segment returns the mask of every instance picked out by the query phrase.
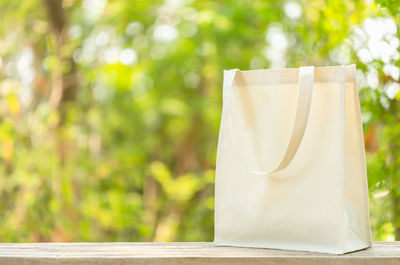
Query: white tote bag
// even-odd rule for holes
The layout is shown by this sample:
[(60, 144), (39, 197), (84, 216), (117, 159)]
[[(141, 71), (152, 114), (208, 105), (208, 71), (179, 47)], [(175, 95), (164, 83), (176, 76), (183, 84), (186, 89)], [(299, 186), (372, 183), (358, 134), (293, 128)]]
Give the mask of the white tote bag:
[(217, 154), (215, 208), (215, 236), (214, 241), (216, 245), (269, 248), (310, 251), (340, 254), (371, 247), (371, 234), (369, 220), (369, 208), (364, 145), (357, 86), (355, 65), (316, 68), (312, 67), (244, 71), (232, 70), (224, 71), (223, 107)]

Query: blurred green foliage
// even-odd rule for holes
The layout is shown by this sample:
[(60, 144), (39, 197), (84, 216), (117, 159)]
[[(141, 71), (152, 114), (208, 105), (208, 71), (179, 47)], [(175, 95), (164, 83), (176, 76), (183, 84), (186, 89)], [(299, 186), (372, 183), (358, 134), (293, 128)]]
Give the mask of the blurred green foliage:
[(398, 1), (282, 0), (245, 0), (241, 1), (179, 0), (154, 1), (132, 0), (44, 0), (14, 1), (0, 0), (0, 183), (0, 242), (74, 241), (211, 241), (213, 237), (213, 190), (215, 159), (221, 110), (222, 70), (234, 68), (249, 69), (276, 67), (318, 66), (357, 63), (367, 152), (373, 234), (375, 240), (400, 240), (400, 83), (399, 75), (400, 5)]

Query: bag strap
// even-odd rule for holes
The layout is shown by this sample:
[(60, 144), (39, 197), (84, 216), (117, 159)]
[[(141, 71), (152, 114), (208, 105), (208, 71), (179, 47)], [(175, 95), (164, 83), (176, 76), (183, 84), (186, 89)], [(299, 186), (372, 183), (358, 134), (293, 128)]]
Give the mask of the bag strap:
[[(281, 171), (287, 167), (293, 159), (299, 147), (304, 135), (305, 130), (308, 120), (309, 116), (309, 112), (311, 104), (312, 94), (314, 79), (314, 66), (308, 66), (304, 67), (299, 67), (299, 84), (297, 104), (294, 124), (290, 140), (286, 150), (285, 154), (282, 159), (278, 166), (274, 169), (270, 171), (263, 171), (251, 170), (253, 174), (267, 176)], [(230, 88), (232, 89), (235, 82), (235, 78), (240, 70), (235, 69), (226, 77), (227, 85), (231, 84)], [(231, 133), (232, 133), (233, 143), (236, 147), (236, 142), (235, 137), (233, 131), (232, 121), (232, 117), (230, 117)], [(230, 91), (231, 102), (232, 104), (232, 91)], [(242, 161), (246, 160), (241, 159)]]

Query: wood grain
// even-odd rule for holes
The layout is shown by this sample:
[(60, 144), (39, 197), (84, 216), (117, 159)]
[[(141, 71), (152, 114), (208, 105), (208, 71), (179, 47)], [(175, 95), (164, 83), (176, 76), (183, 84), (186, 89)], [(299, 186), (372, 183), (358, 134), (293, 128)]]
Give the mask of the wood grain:
[(373, 247), (365, 250), (342, 255), (333, 255), (308, 252), (275, 250), (268, 249), (226, 247), (217, 247), (210, 243), (185, 243), (180, 243), (28, 243), (24, 244), (12, 243), (6, 243), (0, 244), (0, 264), (16, 264), (21, 265), (46, 264), (112, 264), (116, 265), (135, 264), (169, 265), (174, 264), (180, 265), (187, 264), (217, 264), (221, 265), (232, 264), (261, 264), (268, 265), (299, 264), (303, 265), (330, 264), (334, 265), (345, 264), (376, 264), (381, 265), (392, 264), (400, 265), (400, 242), (374, 242)]

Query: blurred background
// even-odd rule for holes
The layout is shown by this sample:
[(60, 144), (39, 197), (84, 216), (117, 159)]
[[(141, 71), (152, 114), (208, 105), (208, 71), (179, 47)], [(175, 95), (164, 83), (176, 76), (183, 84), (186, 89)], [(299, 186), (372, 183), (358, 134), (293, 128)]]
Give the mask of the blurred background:
[(0, 0), (0, 242), (77, 241), (211, 241), (213, 237), (214, 173), (217, 142), (222, 104), (222, 70), (231, 68), (252, 69), (309, 65), (323, 66), (357, 63), (367, 156), (373, 240), (400, 240), (400, 47), (400, 2), (388, 0), (366, 1), (354, 0), (252, 0), (230, 1), (188, 0), (41, 0), (19, 1)]

